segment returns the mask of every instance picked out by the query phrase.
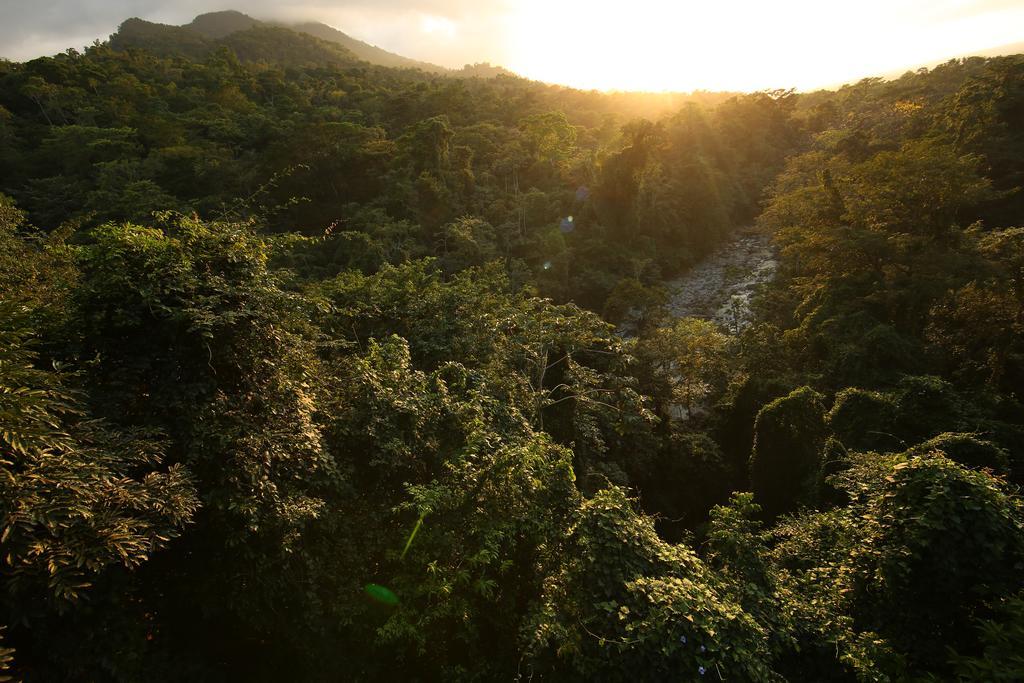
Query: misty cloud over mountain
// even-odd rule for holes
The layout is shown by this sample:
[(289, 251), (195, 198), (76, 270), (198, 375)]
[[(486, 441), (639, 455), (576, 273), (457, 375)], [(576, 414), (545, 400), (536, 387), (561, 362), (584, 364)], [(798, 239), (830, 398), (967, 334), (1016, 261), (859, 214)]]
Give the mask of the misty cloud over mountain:
[(419, 59), (424, 59), (453, 67), (484, 60), (500, 61), (500, 47), (494, 39), (496, 24), (508, 7), (505, 1), (485, 5), (467, 0), (357, 0), (349, 2), (283, 2), (267, 0), (241, 0), (227, 4), (216, 0), (185, 0), (169, 3), (158, 0), (45, 0), (38, 2), (5, 2), (4, 19), (0, 27), (0, 56), (15, 60), (23, 60), (91, 44), (95, 40), (105, 40), (126, 18), (135, 17), (161, 23), (184, 24), (198, 14), (233, 8), (257, 18), (292, 22), (322, 21), (359, 38)]

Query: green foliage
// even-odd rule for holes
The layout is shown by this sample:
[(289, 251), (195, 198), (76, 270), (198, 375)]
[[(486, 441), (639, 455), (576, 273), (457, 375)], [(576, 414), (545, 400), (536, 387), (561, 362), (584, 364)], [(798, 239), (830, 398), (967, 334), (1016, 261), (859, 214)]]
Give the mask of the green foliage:
[(715, 441), (702, 432), (672, 431), (653, 458), (638, 460), (629, 470), (630, 476), (626, 481), (636, 484), (644, 510), (656, 517), (658, 533), (670, 540), (679, 537), (685, 529), (691, 529), (701, 523), (706, 513), (714, 504), (726, 500), (729, 494), (730, 473), (728, 464)]
[[(977, 175), (978, 158), (961, 154), (951, 145), (938, 144), (930, 140), (919, 140), (907, 143), (898, 151), (884, 151), (852, 169), (850, 181), (853, 187), (848, 198), (844, 198), (846, 217), (851, 223), (891, 233), (921, 236), (928, 240), (942, 242), (953, 238), (957, 214), (962, 208), (978, 204), (990, 197), (988, 180)], [(878, 188), (886, 188), (890, 192), (880, 193)]]
[[(759, 520), (761, 509), (753, 500), (753, 493), (734, 493), (727, 504), (714, 506), (711, 510), (706, 539), (707, 561), (731, 586), (745, 610), (756, 616), (760, 622), (769, 624), (776, 619), (778, 607), (775, 603), (776, 581), (768, 560), (768, 549), (762, 537), (763, 525)], [(770, 637), (774, 641), (782, 640), (784, 631), (779, 624), (773, 624)]]
[(618, 281), (609, 293), (604, 305), (603, 318), (625, 328), (631, 326), (640, 332), (644, 332), (653, 324), (660, 322), (664, 315), (664, 307), (668, 302), (668, 294), (662, 286), (647, 286), (637, 279), (625, 278)]
[(755, 421), (753, 449), (750, 460), (750, 477), (756, 500), (771, 518), (804, 505), (814, 505), (818, 496), (822, 471), (822, 450), (825, 434), (823, 397), (808, 387), (801, 387), (786, 396), (773, 401), (760, 410)]
[(637, 354), (645, 369), (645, 390), (658, 401), (660, 412), (667, 415), (673, 406), (681, 407), (683, 417), (691, 417), (716, 389), (721, 389), (726, 375), (726, 363), (729, 338), (717, 329), (714, 323), (696, 318), (680, 318), (672, 326), (658, 328), (640, 340), (637, 346)]
[(987, 468), (1002, 474), (1007, 472), (1010, 462), (1006, 450), (991, 442), (983, 439), (974, 434), (954, 433), (946, 432), (919, 444), (906, 451), (907, 455), (922, 455), (934, 451), (941, 451), (945, 456), (963, 466), (974, 469), (979, 468)]
[(1024, 611), (1024, 603), (1018, 595), (1007, 598), (996, 610), (998, 617), (989, 619), (979, 620), (976, 624), (983, 650), (976, 656), (964, 655), (953, 656), (952, 666), (957, 680), (964, 681), (983, 680), (997, 682), (1019, 680), (1024, 674)]
[[(729, 116), (744, 116), (744, 127), (770, 117), (774, 127), (786, 109), (752, 95), (759, 105), (747, 107), (742, 96), (720, 114), (709, 106), (729, 98), (725, 94), (641, 95), (586, 93), (511, 77), (459, 78), (437, 75), (438, 69), (384, 53), (319, 24), (290, 29), (237, 18), (223, 20), (233, 31), (164, 26), (134, 19), (125, 22), (109, 43), (3, 70), (0, 88), (0, 111), (6, 112), (1, 152), (14, 163), (0, 166), (0, 190), (13, 195), (35, 223), (48, 230), (71, 218), (94, 226), (108, 220), (147, 223), (155, 210), (196, 211), (205, 218), (265, 221), (272, 230), (359, 232), (383, 237), (376, 223), (408, 221), (414, 228), (407, 237), (418, 253), (446, 254), (444, 227), (465, 217), (494, 227), (493, 245), (463, 245), (473, 250), (444, 264), (452, 270), (480, 264), (494, 255), (523, 260), (547, 294), (600, 308), (614, 283), (631, 274), (631, 259), (652, 259), (665, 273), (677, 272), (720, 242), (739, 215), (733, 205), (753, 206), (762, 187), (745, 183), (736, 202), (739, 173), (769, 174), (795, 140), (787, 136), (772, 138), (770, 154), (753, 156), (720, 135)], [(625, 123), (639, 116), (661, 117), (685, 102), (693, 104), (666, 125), (663, 147), (650, 129)], [(620, 198), (617, 165), (640, 194)], [(624, 252), (618, 225), (640, 227)], [(342, 44), (373, 62), (427, 69), (391, 69), (360, 62)], [(765, 141), (746, 135), (737, 144), (764, 146)], [(395, 246), (386, 237), (374, 247), (388, 252)], [(572, 215), (567, 234), (558, 227)]]
[(537, 670), (571, 680), (660, 680), (683, 671), (686, 677), (697, 679), (706, 674), (753, 680), (776, 680), (767, 662), (766, 635), (762, 628), (726, 595), (721, 584), (689, 547), (668, 544), (657, 538), (650, 520), (635, 513), (621, 489), (613, 488), (603, 490), (583, 504), (561, 554), (562, 564), (546, 588), (544, 603), (530, 631), (530, 648)]
[(527, 150), (534, 158), (537, 163), (548, 164), (556, 166), (566, 163), (575, 151), (576, 131), (569, 123), (564, 112), (550, 112), (529, 116), (520, 121), (519, 127), (524, 136)]
[(934, 376), (909, 376), (901, 379), (896, 389), (897, 409), (897, 418), (900, 429), (910, 443), (935, 434), (943, 426), (956, 424), (972, 413), (966, 399), (956, 391), (952, 384)]
[(988, 601), (1016, 590), (1024, 560), (1024, 528), (1020, 501), (1006, 494), (999, 481), (984, 473), (965, 470), (939, 453), (909, 458), (894, 467), (882, 486), (866, 505), (863, 516), (862, 541), (850, 557), (852, 572), (845, 581), (856, 622), (885, 635), (897, 646), (911, 653), (914, 665), (930, 665), (945, 649), (970, 640), (970, 624)]
[(848, 387), (837, 394), (833, 405), (826, 417), (829, 430), (838, 437), (841, 442), (850, 448), (861, 450), (897, 450), (902, 448), (902, 440), (894, 434), (897, 405), (896, 398), (890, 394)]
[[(988, 473), (965, 470), (936, 450), (923, 455), (851, 455), (850, 466), (832, 478), (833, 485), (847, 490), (847, 505), (824, 512), (808, 512), (782, 521), (768, 535), (769, 550), (746, 532), (739, 542), (756, 550), (762, 564), (767, 560), (783, 629), (791, 635), (795, 646), (784, 641), (779, 651), (779, 670), (790, 678), (807, 679), (903, 680), (910, 675), (933, 670), (948, 679), (950, 672), (943, 665), (946, 650), (974, 651), (978, 642), (971, 620), (991, 618), (990, 604), (1016, 591), (1022, 536), (1019, 499)], [(757, 566), (756, 559), (747, 559), (743, 566)]]
[(91, 578), (113, 563), (133, 569), (179, 534), (181, 528), (191, 521), (198, 507), (190, 473), (178, 464), (162, 470), (160, 445), (137, 431), (119, 432), (85, 416), (77, 398), (66, 389), (59, 374), (34, 369), (35, 354), (29, 347), (29, 331), (19, 325), (15, 312), (6, 304), (0, 311), (5, 326), (0, 331), (0, 446), (4, 450), (0, 462), (2, 517), (0, 533), (8, 589), (16, 594), (38, 583), (55, 599), (75, 601), (91, 583)]
[(884, 452), (900, 452), (909, 445), (936, 438), (950, 430), (957, 433), (977, 433), (994, 442), (989, 448), (996, 449), (985, 456), (964, 441), (961, 459), (952, 452), (962, 452), (950, 442), (952, 458), (972, 466), (988, 466), (1003, 470), (1009, 465), (1007, 453), (998, 454), (999, 449), (1015, 447), (1017, 428), (1008, 423), (1020, 424), (1015, 409), (1001, 410), (994, 406), (992, 393), (963, 394), (951, 383), (934, 376), (904, 376), (892, 390), (883, 392), (849, 388), (838, 393), (834, 404), (827, 417), (829, 429), (844, 445), (857, 450), (874, 450)]
[(406, 608), (392, 616), (381, 628), (380, 646), (406, 648), (416, 654), (407, 661), (410, 673), (433, 669), (439, 677), (480, 677), (514, 670), (522, 653), (517, 646), (519, 632), (527, 616), (523, 607), (536, 605), (542, 591), (542, 583), (557, 560), (567, 520), (578, 503), (569, 453), (538, 437), (521, 443), (497, 444), (493, 435), (473, 434), (459, 456), (448, 461), (446, 475), (410, 490), (414, 504), (425, 517), (424, 528), (412, 547), (397, 585), (406, 599)]
[[(869, 79), (835, 92), (671, 95), (584, 92), (527, 81), (480, 64), (457, 74), (383, 52), (322, 25), (277, 26), (225, 11), (177, 28), (129, 19), (109, 43), (20, 64), (0, 61), (0, 553), (5, 564), (0, 675), (48, 680), (490, 680), (537, 675), (555, 680), (1011, 680), (1019, 677), (1024, 410), (1021, 404), (1024, 243), (1019, 223), (1023, 178), (1021, 57), (960, 60), (893, 80)], [(756, 324), (733, 336), (699, 319), (669, 320), (668, 284), (763, 208), (759, 221), (777, 246), (777, 278), (755, 297)]]
[(875, 681), (903, 680), (906, 668), (901, 654), (876, 633), (856, 628), (844, 593), (840, 590), (843, 580), (849, 573), (849, 557), (860, 541), (857, 508), (839, 508), (830, 511), (805, 514), (785, 519), (774, 527), (768, 537), (770, 548), (767, 554), (771, 575), (776, 583), (774, 597), (778, 605), (777, 617), (784, 637), (778, 650), (778, 668), (789, 680), (844, 680)]
[(446, 270), (456, 272), (475, 266), (481, 266), (498, 255), (494, 227), (479, 219), (465, 217), (446, 225), (441, 229), (439, 254)]
[(66, 236), (64, 230), (47, 235), (32, 232), (24, 223), (25, 216), (8, 197), (0, 194), (0, 301), (25, 308), (39, 326), (48, 327), (58, 323), (67, 313), (68, 290), (72, 287), (77, 277), (65, 240)]
[(311, 64), (352, 64), (356, 57), (342, 47), (317, 38), (306, 33), (293, 31), (282, 27), (261, 25), (253, 20), (239, 24), (232, 31), (213, 30), (192, 26), (179, 27), (152, 23), (134, 18), (123, 22), (111, 39), (111, 46), (119, 50), (142, 48), (164, 56), (185, 56), (193, 58), (207, 58), (227, 48), (232, 58), (248, 62), (276, 62), (296, 65)]
[(1024, 231), (1020, 228), (986, 231), (979, 224), (967, 234), (984, 265), (983, 279), (974, 280), (949, 293), (933, 307), (926, 333), (928, 338), (945, 356), (952, 374), (960, 380), (972, 383), (985, 383), (994, 387), (1007, 389), (1018, 381), (1021, 371), (1021, 303), (1024, 298)]
[(268, 269), (268, 245), (245, 225), (202, 222), (193, 218), (168, 216), (165, 230), (129, 225), (104, 225), (93, 231), (79, 258), (82, 277), (76, 293), (76, 327), (84, 335), (82, 354), (95, 360), (87, 371), (91, 398), (102, 414), (123, 427), (159, 428), (166, 436), (168, 460), (190, 468), (203, 506), (202, 522), (179, 549), (153, 569), (160, 593), (148, 596), (150, 610), (159, 610), (178, 647), (202, 647), (204, 631), (193, 626), (188, 604), (197, 599), (207, 603), (210, 630), (220, 623), (267, 638), (281, 626), (270, 615), (281, 609), (310, 609), (315, 596), (305, 589), (306, 558), (296, 554), (315, 520), (323, 514), (329, 488), (343, 485), (324, 444), (314, 399), (321, 380), (307, 305), (296, 295), (280, 289), (278, 276)]
[(790, 383), (768, 375), (737, 373), (733, 377), (714, 413), (713, 434), (716, 441), (721, 447), (730, 471), (733, 491), (749, 489), (749, 461), (754, 439), (754, 428), (757, 414), (767, 404), (773, 400), (789, 393), (793, 388)]

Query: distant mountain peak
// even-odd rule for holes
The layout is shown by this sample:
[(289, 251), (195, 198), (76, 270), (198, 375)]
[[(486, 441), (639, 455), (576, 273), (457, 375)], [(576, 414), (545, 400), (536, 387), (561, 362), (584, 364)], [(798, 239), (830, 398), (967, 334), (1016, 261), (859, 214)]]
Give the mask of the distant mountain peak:
[(263, 23), (239, 13), (214, 13), (200, 16), (193, 23), (182, 26), (165, 25), (134, 18), (126, 20), (111, 37), (109, 44), (114, 50), (143, 49), (161, 56), (180, 56), (193, 59), (204, 59), (222, 47), (228, 47), (241, 61), (286, 64), (357, 64), (361, 60), (341, 45), (326, 42), (310, 35), (282, 27)]
[(262, 22), (256, 19), (236, 10), (224, 10), (197, 15), (190, 23), (181, 27), (200, 34), (207, 38), (214, 39), (221, 38), (235, 32), (247, 30), (262, 25)]
[(308, 62), (331, 62), (358, 60), (383, 67), (420, 69), (424, 72), (460, 78), (488, 78), (501, 75), (516, 76), (511, 71), (485, 63), (468, 65), (460, 69), (452, 69), (402, 56), (357, 39), (327, 24), (313, 21), (294, 23), (262, 21), (236, 10), (223, 10), (198, 15), (190, 23), (179, 26), (159, 24), (135, 18), (126, 20), (111, 38), (111, 46), (116, 49), (143, 48), (162, 54), (177, 54), (195, 58), (208, 54), (220, 45), (232, 48), (241, 59), (255, 61), (297, 60)]

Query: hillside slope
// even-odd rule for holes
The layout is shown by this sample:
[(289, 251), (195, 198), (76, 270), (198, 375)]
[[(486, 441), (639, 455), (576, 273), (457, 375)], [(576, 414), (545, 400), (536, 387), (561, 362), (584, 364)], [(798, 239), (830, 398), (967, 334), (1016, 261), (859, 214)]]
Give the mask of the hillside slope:
[(359, 58), (376, 65), (403, 68), (418, 68), (431, 73), (449, 73), (448, 69), (437, 65), (408, 58), (385, 50), (352, 37), (328, 25), (318, 22), (306, 22), (287, 26), (293, 30), (311, 35), (322, 40), (340, 45), (347, 49)]
[(342, 46), (326, 42), (307, 34), (297, 32), (281, 27), (258, 23), (246, 29), (224, 33), (211, 24), (202, 24), (205, 35), (187, 26), (174, 26), (155, 23), (132, 17), (122, 23), (117, 32), (110, 37), (110, 47), (121, 52), (131, 48), (143, 49), (163, 57), (183, 57), (191, 59), (202, 59), (223, 47), (230, 48), (241, 61), (248, 62), (260, 62), (292, 65), (317, 64), (339, 65), (357, 63), (358, 58)]
[[(488, 65), (478, 65), (455, 72), (437, 65), (404, 57), (359, 40), (323, 23), (309, 22), (294, 24), (261, 21), (239, 11), (227, 10), (198, 15), (190, 23), (179, 26), (160, 24), (136, 18), (127, 19), (111, 37), (110, 45), (115, 49), (144, 48), (163, 56), (182, 56), (199, 59), (222, 46), (232, 47), (243, 61), (268, 61), (341, 63), (346, 61), (359, 60), (380, 66), (399, 68), (416, 68), (428, 73), (473, 76), (492, 76), (509, 71)], [(237, 46), (242, 46), (242, 53), (238, 53)]]

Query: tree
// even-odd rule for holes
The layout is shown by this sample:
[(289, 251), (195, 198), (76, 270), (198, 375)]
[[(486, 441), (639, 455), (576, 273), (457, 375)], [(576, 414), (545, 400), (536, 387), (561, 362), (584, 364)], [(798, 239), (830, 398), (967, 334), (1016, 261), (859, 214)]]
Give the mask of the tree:
[(147, 606), (161, 612), (167, 645), (195, 650), (195, 657), (181, 666), (215, 666), (217, 638), (198, 628), (189, 605), (199, 600), (208, 606), (208, 628), (215, 630), (226, 624), (243, 636), (232, 643), (239, 655), (261, 663), (258, 638), (302, 637), (271, 616), (278, 609), (314, 610), (315, 597), (303, 581), (311, 557), (297, 552), (315, 520), (323, 514), (326, 494), (342, 485), (334, 462), (324, 448), (314, 399), (322, 378), (302, 300), (280, 287), (278, 276), (268, 268), (268, 244), (246, 225), (205, 222), (180, 216), (165, 216), (166, 229), (107, 224), (95, 230), (81, 258), (82, 281), (75, 293), (78, 327), (85, 335), (84, 355), (100, 358), (90, 369), (87, 386), (92, 400), (112, 422), (126, 428), (160, 429), (166, 436), (168, 460), (187, 466), (194, 476), (203, 517), (173, 553), (147, 568)]
[(36, 355), (29, 346), (29, 333), (10, 304), (1, 309), (3, 324), (0, 354), (0, 443), (3, 447), (2, 540), (6, 558), (8, 587), (14, 591), (43, 590), (59, 600), (75, 601), (90, 584), (90, 577), (114, 562), (131, 568), (145, 561), (151, 553), (167, 545), (192, 518), (198, 507), (191, 476), (180, 464), (161, 471), (161, 443), (139, 430), (119, 432), (86, 416), (76, 396), (67, 388), (59, 374), (33, 368)]
[(535, 163), (540, 164), (557, 173), (564, 169), (576, 151), (577, 131), (568, 121), (564, 112), (550, 112), (528, 116), (519, 122), (519, 128), (522, 132), (527, 150), (532, 156)]
[(727, 595), (723, 585), (688, 546), (667, 544), (656, 536), (650, 519), (636, 513), (622, 490), (614, 487), (602, 490), (581, 506), (560, 554), (561, 566), (547, 583), (543, 602), (527, 634), (530, 657), (535, 669), (567, 680), (654, 681), (681, 674), (696, 680), (707, 674), (753, 681), (775, 680), (769, 661), (764, 630)]
[(438, 251), (445, 269), (450, 272), (456, 272), (472, 266), (480, 266), (497, 256), (495, 232), (493, 227), (481, 218), (463, 217), (442, 227), (439, 239), (441, 243)]
[(661, 327), (639, 342), (637, 351), (650, 372), (650, 390), (660, 402), (660, 409), (663, 414), (667, 414), (672, 404), (680, 406), (684, 417), (689, 418), (695, 416), (702, 408), (701, 404), (715, 389), (721, 385), (725, 375), (729, 337), (718, 330), (712, 322), (695, 318), (681, 318), (670, 327)]
[(750, 462), (750, 476), (755, 498), (770, 518), (792, 511), (803, 505), (812, 505), (816, 500), (820, 483), (822, 462), (821, 455), (825, 434), (823, 397), (808, 387), (801, 387), (786, 396), (773, 401), (762, 408), (756, 417), (754, 441)]
[(36, 358), (21, 312), (7, 302), (0, 306), (0, 544), (4, 559), (3, 621), (14, 625), (13, 635), (27, 661), (41, 656), (49, 616), (73, 606), (112, 567), (135, 569), (171, 543), (193, 519), (199, 507), (193, 476), (180, 464), (164, 466), (164, 446), (157, 435), (136, 429), (118, 430), (91, 417), (59, 372), (40, 370), (33, 366)]
[(1024, 561), (1024, 531), (1019, 500), (1006, 494), (998, 480), (983, 472), (973, 472), (960, 467), (938, 452), (916, 456), (896, 465), (865, 508), (862, 545), (854, 549), (850, 560), (853, 569), (845, 585), (855, 618), (861, 627), (882, 633), (901, 649), (910, 653), (915, 666), (928, 667), (949, 648), (972, 640), (971, 620), (985, 613), (986, 602), (1010, 594), (1019, 588), (1018, 569)]

